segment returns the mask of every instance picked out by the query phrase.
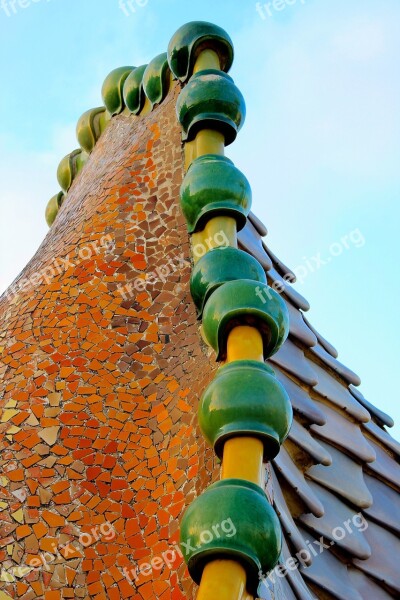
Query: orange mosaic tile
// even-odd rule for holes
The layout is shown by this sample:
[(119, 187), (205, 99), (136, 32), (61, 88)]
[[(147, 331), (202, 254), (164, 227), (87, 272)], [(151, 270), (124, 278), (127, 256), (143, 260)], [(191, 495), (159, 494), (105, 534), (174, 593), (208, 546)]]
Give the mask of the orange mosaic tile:
[[(20, 565), (32, 565), (25, 576), (10, 582), (0, 581), (0, 589), (13, 598), (55, 600), (63, 598), (159, 600), (192, 598), (195, 588), (179, 555), (173, 565), (129, 580), (125, 571), (157, 558), (176, 543), (178, 523), (187, 503), (215, 478), (213, 454), (198, 433), (196, 414), (198, 394), (214, 377), (206, 348), (200, 349), (196, 314), (189, 292), (189, 240), (179, 204), (179, 190), (183, 175), (180, 131), (175, 114), (178, 85), (164, 103), (147, 116), (136, 119), (121, 115), (114, 118), (100, 139), (82, 173), (77, 177), (47, 238), (21, 276), (31, 280), (35, 272), (53, 268), (62, 258), (67, 265), (42, 282), (20, 291), (15, 298), (2, 297), (0, 308), (7, 337), (0, 358), (1, 391), (0, 398), (0, 498), (21, 520), (9, 519), (14, 524), (1, 535), (0, 549), (5, 570)], [(167, 263), (171, 266), (168, 277), (144, 278)]]

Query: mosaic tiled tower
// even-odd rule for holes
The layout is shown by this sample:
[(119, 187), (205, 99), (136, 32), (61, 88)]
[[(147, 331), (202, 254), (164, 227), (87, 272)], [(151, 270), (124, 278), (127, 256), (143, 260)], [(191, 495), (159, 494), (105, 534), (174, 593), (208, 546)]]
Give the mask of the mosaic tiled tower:
[(400, 594), (399, 570), (400, 489), (399, 446), (386, 431), (392, 419), (368, 402), (357, 389), (360, 378), (337, 361), (337, 351), (313, 329), (304, 316), (310, 305), (291, 285), (292, 274), (261, 240), (267, 230), (250, 211), (252, 191), (246, 178), (225, 155), (225, 147), (234, 141), (246, 113), (242, 96), (227, 73), (233, 61), (233, 44), (224, 30), (208, 23), (190, 23), (175, 33), (168, 50), (146, 65), (116, 68), (106, 79), (102, 90), (104, 106), (84, 113), (77, 125), (79, 148), (63, 159), (57, 173), (62, 191), (52, 198), (45, 213), (51, 230), (35, 256), (1, 299), (0, 372), (0, 600), (81, 598), (85, 599), (202, 600), (299, 599), (384, 600)]

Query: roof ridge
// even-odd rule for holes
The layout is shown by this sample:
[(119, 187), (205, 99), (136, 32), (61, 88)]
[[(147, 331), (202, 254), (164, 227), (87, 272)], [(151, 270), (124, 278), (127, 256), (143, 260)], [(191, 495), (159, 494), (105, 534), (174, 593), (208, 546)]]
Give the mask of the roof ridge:
[(76, 131), (77, 138), (80, 148), (73, 150), (62, 159), (57, 170), (57, 177), (61, 190), (51, 198), (46, 207), (45, 216), (47, 224), (51, 227), (75, 179), (84, 167), (97, 143), (109, 124), (112, 118), (120, 114), (124, 113), (136, 116), (144, 116), (148, 114), (157, 106), (163, 102), (171, 88), (173, 80), (178, 78), (173, 76), (168, 61), (167, 52), (158, 55), (147, 64), (138, 67), (130, 66), (125, 66), (114, 69), (108, 74), (103, 83), (101, 92), (104, 105), (96, 108), (90, 109), (83, 113), (77, 122)]

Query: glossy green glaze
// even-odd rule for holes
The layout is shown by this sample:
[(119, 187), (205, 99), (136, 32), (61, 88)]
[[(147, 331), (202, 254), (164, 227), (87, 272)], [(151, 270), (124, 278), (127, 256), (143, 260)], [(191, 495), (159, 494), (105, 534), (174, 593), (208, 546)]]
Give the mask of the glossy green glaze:
[(57, 179), (63, 191), (67, 192), (71, 186), (76, 176), (80, 172), (87, 160), (88, 155), (78, 148), (63, 158), (59, 165), (57, 172)]
[(237, 222), (237, 229), (241, 230), (246, 223), (246, 219), (251, 207), (252, 195), (250, 184), (242, 172), (237, 169), (231, 160), (226, 157), (218, 155), (203, 155), (192, 162), (182, 184), (180, 193), (181, 207), (187, 222), (188, 229), (190, 233), (203, 229), (207, 221), (212, 217), (224, 215), (235, 218)]
[(238, 561), (245, 567), (248, 577), (249, 592), (256, 594), (259, 583), (259, 572), (267, 573), (276, 565), (281, 549), (281, 531), (279, 521), (261, 488), (255, 484), (241, 479), (224, 479), (212, 485), (188, 507), (182, 519), (180, 532), (181, 548), (191, 576), (196, 583), (200, 582), (203, 570), (208, 562), (218, 559), (230, 559)]
[(267, 365), (258, 361), (242, 360), (229, 363), (219, 369), (215, 378), (204, 392), (199, 407), (199, 419), (200, 427), (207, 441), (213, 446), (218, 457), (222, 460), (224, 443), (232, 437), (247, 436), (259, 438), (264, 444), (264, 461), (270, 461), (278, 454), (281, 445), (288, 435), (293, 417), (291, 403), (286, 391), (276, 378), (272, 369)]
[(265, 359), (276, 353), (287, 337), (289, 329), (289, 315), (285, 303), (276, 291), (264, 284), (248, 280), (239, 280), (226, 283), (215, 290), (206, 303), (203, 314), (203, 328), (204, 334), (210, 345), (217, 352), (217, 360), (224, 360), (226, 356), (226, 347), (228, 334), (236, 325), (250, 325), (258, 329), (262, 335), (263, 339)]
[(89, 156), (85, 151), (81, 151), (81, 153), (76, 155), (75, 161), (76, 165), (76, 174), (77, 174), (82, 170), (86, 163), (89, 157)]
[(46, 208), (45, 215), (46, 221), (49, 227), (53, 224), (65, 197), (63, 192), (59, 192), (59, 193), (52, 197), (48, 203)]
[(120, 67), (111, 71), (104, 81), (102, 88), (102, 96), (104, 104), (111, 115), (119, 114), (124, 108), (124, 104), (122, 90), (126, 79), (130, 73), (135, 67), (131, 66), (123, 66), (125, 67)]
[(245, 119), (246, 110), (244, 98), (230, 76), (218, 70), (209, 69), (201, 71), (194, 75), (178, 97), (177, 106), (177, 114), (183, 130), (183, 141), (191, 141), (201, 129), (209, 128), (219, 131), (225, 135), (225, 145), (231, 144), (235, 139)]
[(145, 97), (143, 89), (143, 77), (147, 67), (147, 65), (143, 65), (138, 67), (131, 72), (125, 81), (123, 89), (123, 95), (125, 104), (132, 114), (138, 114), (142, 109), (145, 101)]
[(103, 107), (99, 107), (85, 112), (79, 119), (76, 130), (78, 142), (83, 150), (90, 154), (98, 140), (104, 128), (104, 116), (106, 109)]
[(193, 71), (194, 64), (200, 52), (206, 49), (213, 49), (219, 56), (221, 64), (221, 70), (228, 72), (233, 62), (233, 44), (231, 39), (227, 33), (221, 28), (211, 23), (200, 21), (195, 21), (186, 24), (179, 28), (170, 41), (168, 48), (168, 58), (171, 70), (175, 77), (184, 82), (189, 78)]
[(143, 75), (143, 90), (153, 106), (162, 102), (168, 92), (170, 77), (170, 71), (167, 58), (167, 53), (163, 53), (154, 58), (148, 65)]
[(192, 272), (190, 283), (191, 294), (197, 308), (199, 318), (201, 318), (205, 302), (215, 289), (224, 283), (232, 280), (249, 279), (266, 284), (267, 280), (264, 270), (258, 261), (249, 254), (241, 250), (228, 246), (226, 247), (218, 247), (208, 252), (197, 262)]
[(75, 177), (82, 170), (86, 163), (89, 157), (89, 156), (85, 151), (81, 151), (81, 153), (76, 155), (75, 160), (76, 170)]

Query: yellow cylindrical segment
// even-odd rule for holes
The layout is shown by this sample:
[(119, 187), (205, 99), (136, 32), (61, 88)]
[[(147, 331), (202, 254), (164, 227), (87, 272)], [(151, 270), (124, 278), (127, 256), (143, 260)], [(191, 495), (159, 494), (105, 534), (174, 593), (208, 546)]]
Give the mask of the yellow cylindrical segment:
[[(234, 477), (241, 478), (254, 482), (263, 487), (264, 483), (263, 462), (263, 445), (261, 441), (256, 438), (244, 437), (239, 437), (230, 440), (225, 443), (224, 448), (222, 471), (222, 478)], [(263, 349), (263, 342), (262, 337), (259, 331), (253, 327), (247, 326), (238, 326), (231, 331), (228, 337), (227, 344), (227, 363), (239, 360), (254, 360), (264, 362)]]
[(264, 483), (263, 458), (263, 444), (259, 439), (251, 437), (236, 437), (225, 442), (224, 446), (221, 479), (235, 478), (242, 479), (253, 482), (262, 487)]
[(199, 131), (196, 137), (196, 158), (207, 154), (224, 155), (225, 151), (225, 138), (223, 134), (218, 131), (213, 130), (209, 129), (204, 129)]
[[(205, 129), (197, 133), (196, 139), (185, 144), (185, 168), (187, 170), (194, 159), (205, 154), (213, 154), (224, 155), (225, 147), (225, 139), (223, 134), (217, 131), (210, 129)], [(194, 73), (207, 69), (220, 69), (220, 63), (218, 55), (215, 51), (209, 49), (202, 52), (197, 59), (194, 68)]]
[(227, 362), (231, 362), (239, 360), (256, 360), (262, 362), (264, 361), (263, 348), (263, 342), (261, 334), (258, 330), (253, 327), (247, 326), (238, 326), (231, 331), (228, 337), (227, 344)]
[[(214, 560), (205, 566), (196, 600), (254, 600), (246, 591), (246, 572), (238, 562), (230, 560)], [(238, 438), (226, 442), (224, 450), (222, 478), (237, 477), (247, 479), (261, 485), (263, 448), (262, 443), (254, 438)], [(195, 263), (207, 252), (218, 246), (228, 246), (237, 247), (237, 233), (236, 220), (230, 217), (222, 216), (210, 219), (203, 231), (193, 234), (191, 238), (193, 259)], [(185, 145), (185, 166), (187, 170), (194, 159), (207, 154), (215, 154), (223, 156), (225, 152), (225, 137), (220, 132), (209, 129), (204, 129), (198, 133), (194, 141)], [(238, 327), (230, 333), (232, 337), (230, 345), (228, 339), (228, 360), (238, 360), (237, 356), (251, 358), (255, 357), (255, 360), (263, 360), (262, 345), (254, 333), (258, 331), (248, 327)], [(217, 53), (212, 50), (204, 50), (197, 59), (194, 68), (194, 73), (207, 69), (220, 69), (220, 61)]]
[(213, 69), (220, 70), (220, 62), (218, 54), (214, 50), (210, 49), (205, 49), (207, 50), (202, 51), (198, 57), (195, 63), (193, 71), (195, 75), (197, 72), (208, 69)]
[(195, 139), (185, 144), (185, 169), (188, 170), (192, 162), (197, 158), (204, 155), (209, 154), (219, 155), (223, 156), (225, 148), (225, 139), (222, 133), (209, 129), (205, 129), (198, 132)]
[(242, 600), (246, 595), (245, 591), (246, 585), (246, 574), (245, 570), (239, 563), (229, 560), (216, 560), (207, 564), (204, 569), (197, 597), (197, 600)]
[[(227, 441), (224, 446), (224, 450), (222, 468), (222, 478), (234, 477), (241, 478), (254, 482), (263, 487), (264, 483), (263, 462), (263, 445), (261, 441), (256, 438), (244, 437), (239, 437)], [(263, 342), (262, 337), (259, 331), (253, 327), (245, 326), (238, 326), (231, 331), (228, 337), (227, 344), (227, 362), (231, 362), (239, 360), (254, 360), (264, 362), (263, 349)]]
[(189, 142), (186, 142), (184, 150), (184, 156), (185, 170), (186, 172), (189, 168), (192, 162), (196, 159), (197, 155), (196, 141), (195, 139)]
[(237, 233), (236, 222), (234, 218), (226, 216), (221, 216), (210, 219), (205, 227), (204, 232), (206, 239), (212, 240), (213, 247), (222, 246), (228, 246), (237, 247)]
[(222, 216), (210, 219), (205, 227), (202, 231), (195, 233), (191, 236), (193, 263), (197, 263), (200, 258), (209, 251), (214, 248), (222, 246), (227, 247), (225, 246), (237, 247), (237, 239), (236, 222), (234, 218)]

